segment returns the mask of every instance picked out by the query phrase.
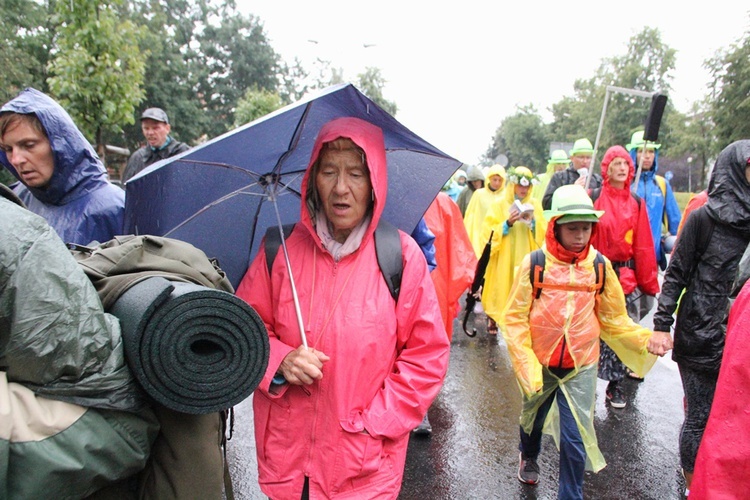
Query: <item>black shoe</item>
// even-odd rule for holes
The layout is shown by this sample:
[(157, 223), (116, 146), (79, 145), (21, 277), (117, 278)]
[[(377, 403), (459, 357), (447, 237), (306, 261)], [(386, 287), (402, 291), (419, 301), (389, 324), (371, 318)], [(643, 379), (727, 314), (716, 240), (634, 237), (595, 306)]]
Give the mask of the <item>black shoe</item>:
[(530, 458), (524, 459), (522, 454), (519, 454), (519, 464), (518, 477), (519, 481), (525, 484), (534, 485), (538, 484), (539, 480), (539, 468), (536, 459)]
[(426, 413), (422, 421), (412, 432), (416, 435), (425, 436), (429, 436), (432, 432), (432, 428), (427, 415)]
[(606, 390), (606, 399), (609, 403), (612, 408), (620, 409), (625, 407), (627, 403), (621, 390), (618, 384), (609, 384)]

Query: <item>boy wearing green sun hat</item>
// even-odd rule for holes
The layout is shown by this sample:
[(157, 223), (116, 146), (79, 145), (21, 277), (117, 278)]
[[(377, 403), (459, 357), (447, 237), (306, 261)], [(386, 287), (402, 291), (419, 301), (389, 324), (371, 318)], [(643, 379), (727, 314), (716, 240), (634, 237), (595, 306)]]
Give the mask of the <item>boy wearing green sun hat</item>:
[(629, 368), (642, 375), (652, 367), (657, 358), (648, 352), (648, 342), (653, 333), (628, 317), (622, 288), (609, 260), (589, 244), (603, 211), (597, 211), (582, 186), (565, 184), (553, 193), (551, 208), (543, 213), (548, 221), (544, 248), (527, 255), (520, 264), (503, 316), (501, 327), (516, 378), (522, 393), (519, 481), (533, 485), (539, 482), (538, 456), (540, 452), (543, 432), (554, 432), (560, 453), (558, 498), (583, 498), (584, 473), (586, 469), (596, 472), (607, 465), (597, 446), (594, 418), (600, 338), (608, 344)]

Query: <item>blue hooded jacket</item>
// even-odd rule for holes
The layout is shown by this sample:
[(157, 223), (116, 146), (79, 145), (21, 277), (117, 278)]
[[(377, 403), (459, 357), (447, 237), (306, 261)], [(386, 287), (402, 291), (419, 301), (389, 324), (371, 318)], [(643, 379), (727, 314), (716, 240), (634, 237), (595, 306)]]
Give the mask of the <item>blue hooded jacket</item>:
[[(681, 218), (681, 211), (669, 183), (664, 180), (666, 191), (666, 199), (656, 180), (658, 168), (658, 151), (656, 149), (653, 166), (650, 170), (642, 170), (636, 194), (645, 201), (655, 249), (656, 263), (664, 262), (665, 256), (661, 245), (662, 227), (665, 214), (669, 233), (676, 236)], [(637, 168), (637, 162), (636, 158), (637, 148), (632, 148), (629, 152), (634, 164)]]
[[(41, 92), (29, 87), (0, 109), (0, 113), (11, 112), (22, 114), (35, 114), (42, 124), (47, 134), (54, 156), (54, 171), (47, 188), (30, 188), (19, 182), (13, 185), (13, 189), (31, 211), (43, 217), (53, 227), (64, 242), (86, 245), (94, 241), (105, 242), (122, 233), (125, 195), (123, 190), (109, 183), (106, 170), (93, 148), (76, 126), (67, 112), (55, 101)], [(20, 179), (4, 152), (0, 151), (0, 162), (15, 176)]]

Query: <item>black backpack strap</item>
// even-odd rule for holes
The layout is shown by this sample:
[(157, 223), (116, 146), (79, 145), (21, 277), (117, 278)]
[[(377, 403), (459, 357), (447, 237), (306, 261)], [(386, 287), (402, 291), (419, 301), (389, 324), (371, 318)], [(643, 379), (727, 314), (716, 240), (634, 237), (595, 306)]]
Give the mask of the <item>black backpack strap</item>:
[(696, 210), (697, 214), (700, 218), (699, 223), (699, 233), (697, 249), (698, 251), (698, 255), (702, 257), (708, 247), (714, 228), (714, 221), (710, 216), (704, 206)]
[(374, 236), (378, 263), (382, 274), (387, 284), (392, 297), (397, 301), (399, 296), (401, 282), (402, 278), (403, 266), (401, 241), (398, 229), (386, 221), (381, 219), (376, 228)]
[[(277, 226), (272, 226), (266, 229), (264, 246), (266, 257), (268, 273), (270, 277), (273, 264), (276, 256), (281, 245), (281, 235)], [(285, 241), (290, 236), (294, 228), (295, 224), (293, 223), (282, 226)]]
[(538, 249), (530, 252), (530, 282), (532, 286), (533, 298), (537, 299), (540, 297), (542, 289), (540, 285), (543, 281), (545, 265), (546, 265), (546, 257), (542, 249)]
[(604, 257), (601, 253), (597, 251), (594, 261), (594, 266), (595, 276), (597, 287), (597, 293), (599, 294), (603, 293), (605, 284), (606, 276), (606, 263)]

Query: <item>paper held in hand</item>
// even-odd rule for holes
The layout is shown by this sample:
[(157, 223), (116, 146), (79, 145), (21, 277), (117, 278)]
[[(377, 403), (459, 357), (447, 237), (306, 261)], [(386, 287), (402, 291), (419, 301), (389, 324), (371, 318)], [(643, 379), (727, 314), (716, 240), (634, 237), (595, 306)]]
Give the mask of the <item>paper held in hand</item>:
[(512, 213), (513, 212), (518, 212), (520, 215), (520, 220), (529, 226), (532, 223), (534, 214), (534, 209), (533, 205), (527, 203), (523, 203), (519, 200), (515, 200), (510, 209)]

